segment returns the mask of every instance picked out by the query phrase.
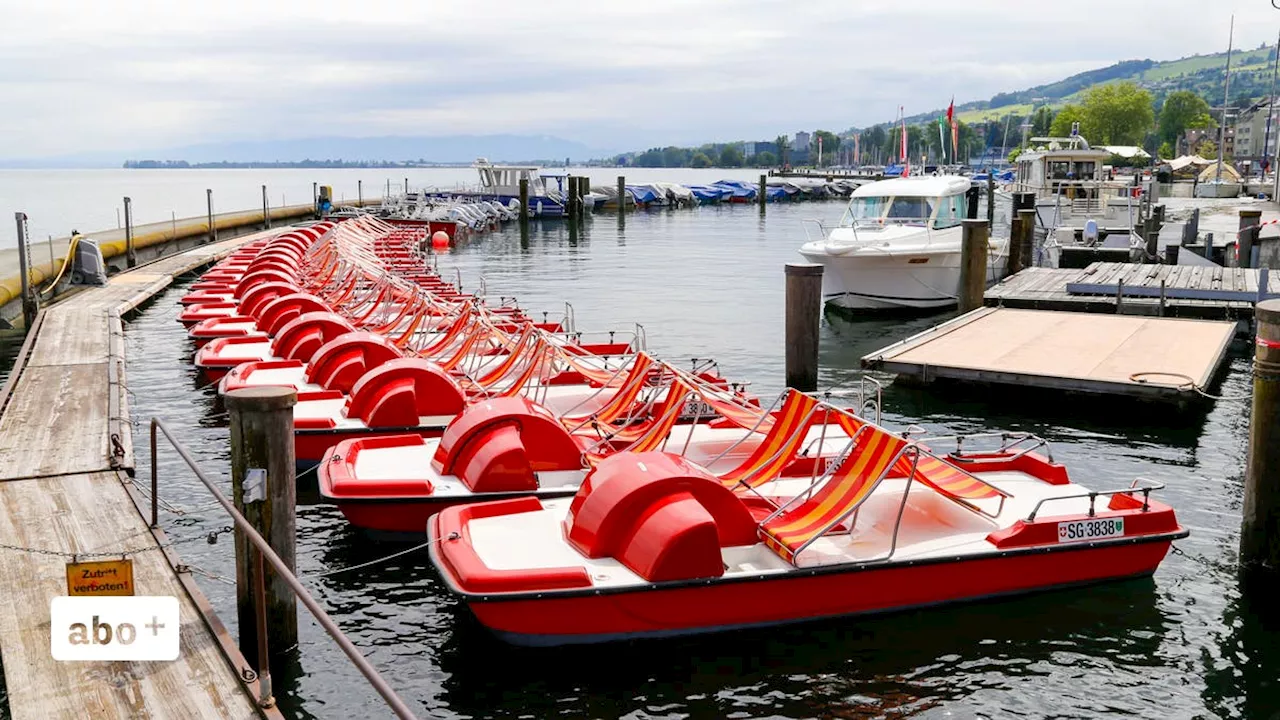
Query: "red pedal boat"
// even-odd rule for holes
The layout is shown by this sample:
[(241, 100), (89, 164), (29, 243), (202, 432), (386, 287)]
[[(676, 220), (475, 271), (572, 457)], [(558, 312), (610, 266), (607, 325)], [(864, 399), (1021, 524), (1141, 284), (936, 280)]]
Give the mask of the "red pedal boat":
[(431, 559), (451, 589), (464, 600), (481, 623), (501, 637), (517, 644), (551, 645), (697, 633), (905, 609), (1038, 591), (1153, 574), (1174, 540), (1187, 536), (1171, 508), (1150, 498), (1155, 482), (1100, 493), (1071, 482), (1064, 467), (1033, 451), (1044, 443), (1027, 435), (992, 452), (941, 455), (875, 425), (848, 420), (858, 427), (842, 456), (813, 481), (780, 479), (751, 497), (779, 498), (766, 513), (696, 463), (661, 452), (617, 454), (599, 463), (572, 499), (546, 500), (532, 497), (446, 508), (428, 521)]
[[(352, 524), (376, 536), (420, 536), (428, 518), (442, 508), (457, 504), (525, 496), (553, 498), (575, 495), (589, 469), (612, 452), (666, 449), (694, 459), (757, 507), (757, 486), (775, 476), (808, 478), (850, 439), (843, 425), (831, 421), (831, 412), (815, 398), (790, 390), (776, 414), (726, 400), (724, 394), (682, 383), (667, 390), (649, 422), (625, 427), (627, 444), (605, 442), (588, 426), (606, 421), (601, 415), (594, 424), (558, 416), (523, 397), (498, 398), (477, 403), (452, 420), (439, 440), (412, 435), (345, 440), (328, 451), (317, 469), (320, 494), (337, 505)], [(696, 397), (722, 415), (709, 423), (676, 424), (687, 397)]]

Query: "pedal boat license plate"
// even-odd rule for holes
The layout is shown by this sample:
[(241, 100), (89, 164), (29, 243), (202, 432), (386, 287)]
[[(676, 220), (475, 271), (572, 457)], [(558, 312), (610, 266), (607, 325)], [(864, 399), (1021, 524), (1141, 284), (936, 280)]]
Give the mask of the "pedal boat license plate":
[(1062, 543), (1077, 542), (1085, 542), (1100, 539), (1120, 537), (1124, 536), (1124, 523), (1123, 518), (1097, 518), (1093, 519), (1061, 522), (1058, 523), (1058, 542)]

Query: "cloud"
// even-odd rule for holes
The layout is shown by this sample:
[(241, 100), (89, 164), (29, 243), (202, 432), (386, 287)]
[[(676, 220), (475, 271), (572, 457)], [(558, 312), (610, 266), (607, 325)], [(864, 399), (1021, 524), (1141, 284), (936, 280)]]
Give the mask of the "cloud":
[[(917, 0), (913, 2), (744, 0), (648, 0), (642, 3), (583, 4), (577, 0), (404, 2), (387, 0), (184, 3), (0, 0), (7, 28), (0, 38), (0, 158), (162, 148), (209, 141), (280, 139), (325, 135), (553, 134), (598, 146), (630, 147), (758, 137), (820, 126), (838, 129), (885, 120), (901, 105), (915, 112), (1014, 90), (1128, 58), (1162, 58), (1223, 50), (1231, 6), (1199, 0), (1076, 3)], [(1253, 47), (1272, 38), (1280, 16), (1264, 2), (1238, 3), (1236, 47)]]

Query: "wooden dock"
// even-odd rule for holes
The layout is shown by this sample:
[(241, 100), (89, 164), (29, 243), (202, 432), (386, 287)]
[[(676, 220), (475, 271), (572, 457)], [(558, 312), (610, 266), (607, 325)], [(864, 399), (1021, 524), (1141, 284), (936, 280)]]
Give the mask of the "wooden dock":
[(974, 382), (1044, 388), (1182, 403), (1202, 397), (1189, 386), (1208, 387), (1222, 362), (1237, 328), (1234, 322), (1041, 311), (984, 307), (862, 357), (863, 368), (884, 370), (928, 382), (941, 378)]
[[(1232, 267), (1094, 262), (1083, 269), (1028, 268), (1011, 276), (985, 291), (985, 305), (997, 307), (1101, 313), (1112, 313), (1207, 319), (1251, 319), (1256, 300), (1274, 296), (1268, 291), (1265, 270)], [(1280, 279), (1271, 285), (1280, 290)]]
[(180, 601), (181, 655), (175, 662), (56, 662), (50, 655), (50, 599), (66, 594), (65, 557), (0, 547), (0, 574), (7, 585), (0, 601), (0, 656), (13, 720), (56, 718), (244, 718), (262, 715), (250, 695), (257, 685), (241, 681), (240, 668), (247, 666), (189, 574), (174, 572), (177, 557), (161, 530), (151, 530), (141, 514), (145, 502), (130, 483), (133, 455), (127, 397), (121, 316), (167, 287), (175, 276), (216, 261), (256, 235), (200, 247), (112, 277), (105, 287), (84, 289), (44, 311), (19, 357), (8, 391), (0, 395), (0, 545), (74, 553), (126, 548), (139, 550), (132, 556), (138, 595), (176, 596)]

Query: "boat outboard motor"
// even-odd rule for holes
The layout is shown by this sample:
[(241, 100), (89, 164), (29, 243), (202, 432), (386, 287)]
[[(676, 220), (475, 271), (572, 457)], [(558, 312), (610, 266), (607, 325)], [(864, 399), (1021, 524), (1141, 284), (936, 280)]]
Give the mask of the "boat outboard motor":
[(1089, 247), (1097, 246), (1099, 235), (1097, 223), (1093, 218), (1086, 221), (1083, 230), (1083, 244)]
[(88, 285), (101, 286), (107, 283), (106, 267), (98, 241), (80, 236), (77, 241), (71, 268), (70, 281), (72, 285)]

